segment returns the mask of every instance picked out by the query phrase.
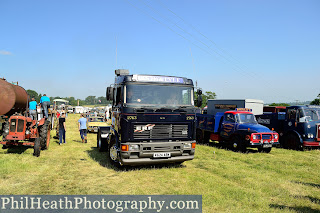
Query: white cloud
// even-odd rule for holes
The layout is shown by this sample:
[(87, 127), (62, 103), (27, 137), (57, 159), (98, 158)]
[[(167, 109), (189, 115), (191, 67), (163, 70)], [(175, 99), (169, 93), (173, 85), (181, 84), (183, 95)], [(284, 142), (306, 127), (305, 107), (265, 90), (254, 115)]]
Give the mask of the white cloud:
[(8, 51), (4, 50), (0, 50), (0, 55), (12, 55), (12, 53)]

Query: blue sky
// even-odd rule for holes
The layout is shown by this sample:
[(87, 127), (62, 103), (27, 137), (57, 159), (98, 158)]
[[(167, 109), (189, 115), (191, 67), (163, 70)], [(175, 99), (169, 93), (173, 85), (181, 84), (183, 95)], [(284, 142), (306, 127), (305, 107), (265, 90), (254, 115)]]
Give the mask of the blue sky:
[(130, 73), (139, 74), (158, 74), (180, 76), (191, 78), (205, 91), (213, 91), (221, 98), (241, 99), (246, 98), (262, 99), (265, 103), (276, 102), (312, 101), (320, 92), (320, 1), (316, 0), (297, 1), (293, 0), (269, 1), (249, 0), (198, 0), (89, 0), (48, 1), (38, 0), (0, 0), (0, 77), (4, 77), (9, 81), (17, 81), (26, 89), (32, 89), (40, 93), (45, 93), (49, 96), (73, 97), (83, 99), (89, 95), (104, 96), (106, 87), (114, 82), (114, 70), (118, 68), (129, 69)]

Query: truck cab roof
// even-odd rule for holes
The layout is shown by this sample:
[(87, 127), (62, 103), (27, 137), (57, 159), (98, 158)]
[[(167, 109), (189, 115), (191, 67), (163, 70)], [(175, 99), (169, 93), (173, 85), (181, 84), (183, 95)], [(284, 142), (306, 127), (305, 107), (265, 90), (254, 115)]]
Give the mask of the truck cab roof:
[(115, 82), (117, 84), (121, 84), (133, 82), (131, 83), (143, 83), (170, 84), (192, 85), (193, 85), (193, 81), (190, 79), (183, 77), (170, 76), (154, 75), (147, 75), (139, 74), (136, 74), (132, 75), (120, 75), (116, 77)]
[(252, 112), (244, 111), (227, 111), (223, 114), (230, 113), (235, 115), (236, 114), (254, 114)]

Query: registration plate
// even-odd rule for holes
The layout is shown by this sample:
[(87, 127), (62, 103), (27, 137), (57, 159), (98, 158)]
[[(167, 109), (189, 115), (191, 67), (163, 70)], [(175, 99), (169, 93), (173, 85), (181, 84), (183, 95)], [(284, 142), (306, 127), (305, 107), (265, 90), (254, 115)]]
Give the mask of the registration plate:
[(171, 153), (154, 153), (153, 156), (155, 158), (171, 157)]
[(263, 148), (267, 148), (272, 147), (272, 144), (265, 144), (264, 143)]

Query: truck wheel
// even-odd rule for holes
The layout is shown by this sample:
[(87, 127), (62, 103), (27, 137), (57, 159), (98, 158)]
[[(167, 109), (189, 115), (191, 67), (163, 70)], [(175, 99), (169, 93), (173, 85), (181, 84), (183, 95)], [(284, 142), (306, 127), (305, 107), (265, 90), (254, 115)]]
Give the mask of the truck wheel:
[(40, 141), (40, 138), (36, 138), (34, 142), (34, 151), (33, 155), (37, 157), (41, 156), (40, 155), (41, 147)]
[(99, 151), (99, 152), (103, 152), (107, 151), (107, 139), (105, 138), (101, 138), (101, 132), (99, 131), (97, 135), (97, 147)]
[(269, 153), (270, 153), (271, 149), (271, 147), (269, 148), (258, 148), (258, 152)]
[(196, 132), (196, 140), (198, 144), (202, 144), (203, 142), (203, 134), (201, 129), (197, 129)]
[(41, 129), (39, 131), (40, 139), (41, 149), (44, 150), (45, 150), (49, 148), (50, 136), (50, 121), (46, 120), (43, 126), (39, 128)]
[(231, 141), (232, 141), (233, 148), (234, 148), (239, 151), (245, 153), (246, 151), (246, 146), (242, 140), (241, 141), (240, 137), (236, 136), (235, 135)]
[(108, 150), (108, 157), (111, 163), (112, 164), (117, 167), (119, 167), (121, 165), (119, 160), (118, 153), (118, 149), (116, 145), (116, 141), (114, 137), (112, 137), (110, 142)]
[(286, 148), (294, 150), (301, 150), (302, 145), (300, 144), (299, 139), (297, 136), (293, 134), (289, 134), (286, 138), (285, 144)]
[(208, 144), (209, 142), (210, 136), (210, 132), (204, 131), (203, 138), (203, 143)]

